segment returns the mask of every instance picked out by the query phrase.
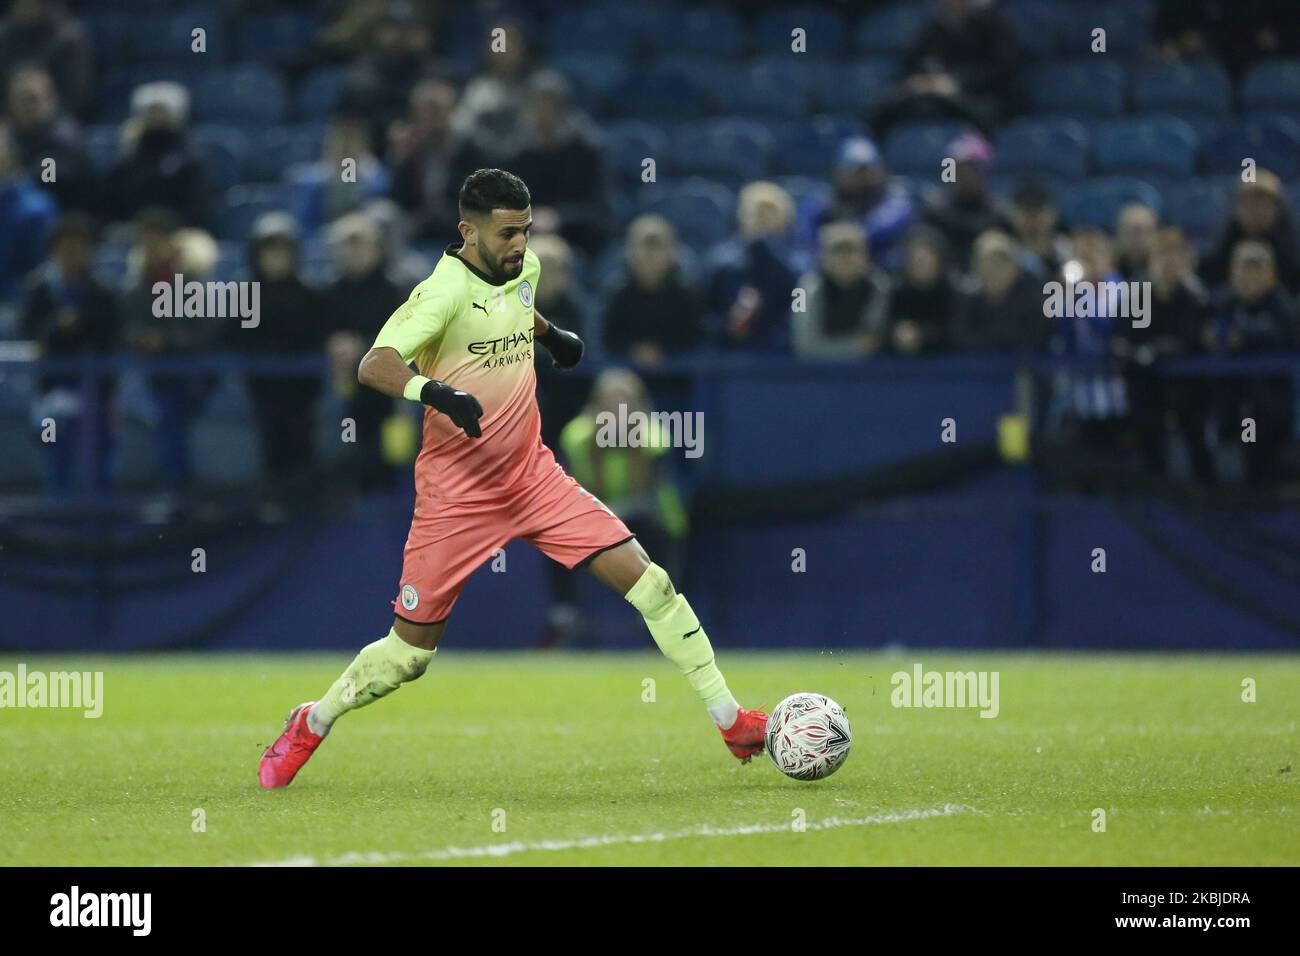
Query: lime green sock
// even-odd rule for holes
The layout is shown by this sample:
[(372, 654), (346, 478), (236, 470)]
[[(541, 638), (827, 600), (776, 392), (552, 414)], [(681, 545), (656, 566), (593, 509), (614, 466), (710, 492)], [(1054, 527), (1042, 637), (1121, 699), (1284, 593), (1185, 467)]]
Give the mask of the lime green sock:
[(316, 733), (326, 733), (337, 718), (346, 712), (365, 706), (397, 689), (401, 684), (418, 678), (424, 673), (436, 651), (414, 647), (402, 640), (393, 629), (385, 637), (364, 647), (308, 714), (308, 726)]
[(684, 595), (677, 593), (667, 573), (653, 562), (624, 597), (642, 614), (653, 639), (667, 658), (680, 669), (720, 726), (728, 727), (734, 722), (738, 706), (716, 664), (710, 641)]

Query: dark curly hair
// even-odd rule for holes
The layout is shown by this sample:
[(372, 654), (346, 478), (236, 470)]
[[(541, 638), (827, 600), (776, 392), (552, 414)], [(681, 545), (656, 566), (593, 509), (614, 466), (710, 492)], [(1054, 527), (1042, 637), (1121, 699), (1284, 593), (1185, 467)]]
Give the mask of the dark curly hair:
[(458, 193), (459, 214), (464, 219), (468, 214), (490, 215), (493, 209), (523, 210), (531, 205), (531, 198), (528, 188), (520, 178), (505, 170), (494, 168), (478, 169), (467, 177)]

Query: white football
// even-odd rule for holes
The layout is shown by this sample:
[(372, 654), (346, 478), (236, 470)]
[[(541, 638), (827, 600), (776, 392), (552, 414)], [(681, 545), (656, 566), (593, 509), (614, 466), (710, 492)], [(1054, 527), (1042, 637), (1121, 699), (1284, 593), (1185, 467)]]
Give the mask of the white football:
[(802, 780), (820, 779), (832, 774), (845, 762), (851, 746), (851, 729), (849, 721), (842, 708), (828, 697), (813, 693), (796, 693), (781, 701), (769, 715), (765, 737), (765, 748), (777, 768), (791, 778)]

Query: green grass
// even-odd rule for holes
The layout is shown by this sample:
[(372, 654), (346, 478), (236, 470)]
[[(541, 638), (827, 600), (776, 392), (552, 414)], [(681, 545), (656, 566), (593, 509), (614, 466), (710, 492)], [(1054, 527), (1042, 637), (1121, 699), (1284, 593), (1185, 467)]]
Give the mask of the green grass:
[[(105, 713), (96, 721), (67, 710), (0, 709), (0, 865), (197, 865), (287, 861), (356, 862), (360, 853), (393, 864), (746, 865), (1300, 865), (1300, 657), (895, 654), (721, 654), (720, 663), (742, 703), (771, 705), (795, 690), (816, 690), (838, 699), (854, 724), (854, 750), (839, 774), (814, 784), (787, 780), (763, 757), (744, 767), (730, 756), (686, 683), (657, 655), (476, 655), (445, 647), (422, 680), (343, 720), (291, 788), (263, 793), (256, 784), (256, 763), (292, 705), (320, 694), (347, 662), (347, 655), (23, 659), (29, 670), (103, 669)], [(890, 675), (919, 661), (929, 670), (999, 670), (1001, 714), (984, 720), (973, 710), (903, 709), (890, 706)], [(1245, 677), (1257, 681), (1258, 702), (1240, 700)], [(1094, 807), (1107, 811), (1106, 833), (1092, 832)], [(657, 702), (642, 702), (643, 679), (657, 681)], [(196, 808), (206, 815), (206, 833), (191, 828)], [(505, 810), (505, 833), (492, 829), (496, 809)], [(735, 831), (749, 826), (759, 832), (700, 835), (707, 828)], [(16, 671), (17, 659), (0, 658), (0, 670)], [(810, 828), (791, 828), (801, 810)]]

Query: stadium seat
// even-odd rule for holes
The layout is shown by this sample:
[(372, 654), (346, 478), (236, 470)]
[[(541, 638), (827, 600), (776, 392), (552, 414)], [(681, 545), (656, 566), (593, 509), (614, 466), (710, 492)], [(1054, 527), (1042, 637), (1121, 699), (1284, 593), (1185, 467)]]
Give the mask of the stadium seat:
[(649, 198), (640, 204), (640, 212), (661, 214), (672, 223), (683, 241), (694, 246), (707, 247), (723, 239), (734, 230), (735, 192), (716, 182), (696, 177), (692, 177), (669, 188), (654, 190)]
[(730, 11), (706, 7), (675, 11), (672, 16), (656, 18), (653, 22), (655, 26), (646, 38), (653, 52), (658, 55), (673, 54), (697, 55), (735, 59), (744, 53), (746, 40), (744, 25), (738, 16)]
[(217, 232), (218, 238), (246, 242), (255, 220), (264, 213), (274, 211), (291, 212), (293, 207), (293, 192), (291, 187), (279, 184), (240, 184), (229, 189), (225, 195), (224, 208), (220, 213)]
[[(758, 55), (785, 53), (797, 56), (836, 57), (849, 53), (849, 32), (847, 23), (839, 14), (825, 7), (815, 6), (794, 6), (767, 12), (758, 19), (753, 32), (753, 48)], [(795, 53), (792, 49), (794, 29), (805, 30), (805, 53)]]
[(830, 174), (835, 151), (844, 140), (855, 135), (864, 135), (866, 131), (863, 123), (830, 116), (818, 116), (808, 120), (766, 124), (777, 138), (776, 154), (772, 165), (775, 172), (787, 175), (802, 175), (825, 178)]
[(1205, 62), (1159, 64), (1143, 71), (1134, 82), (1132, 94), (1135, 108), (1143, 112), (1160, 112), (1178, 116), (1185, 113), (1202, 114), (1231, 113), (1232, 103), (1231, 81), (1225, 69), (1215, 62)]
[(248, 134), (249, 148), (244, 165), (244, 175), (253, 182), (273, 182), (281, 180), (288, 169), (294, 165), (318, 159), (321, 154), (325, 126), (320, 123), (309, 123), (304, 125), (270, 127), (264, 130), (251, 130)]
[(102, 173), (108, 170), (117, 159), (120, 134), (120, 127), (116, 124), (101, 124), (87, 127), (82, 131), (83, 143), (89, 154), (94, 167)]
[(995, 165), (999, 172), (1080, 178), (1087, 174), (1090, 158), (1090, 136), (1082, 123), (1066, 118), (1037, 118), (1017, 121), (1000, 130), (994, 142), (996, 153)]
[(267, 67), (256, 65), (245, 65), (218, 70), (204, 76), (194, 85), (194, 115), (198, 121), (212, 123), (236, 123), (249, 126), (271, 125), (283, 122), (287, 111), (287, 95), (283, 81), (277, 73)]
[(1150, 206), (1158, 212), (1162, 211), (1163, 203), (1160, 191), (1146, 181), (1129, 177), (1101, 177), (1068, 189), (1059, 198), (1059, 206), (1065, 223), (1070, 227), (1091, 226), (1109, 230), (1113, 229), (1118, 210), (1130, 202), (1140, 202)]
[(1219, 232), (1230, 215), (1233, 191), (1238, 181), (1232, 177), (1195, 179), (1170, 185), (1163, 190), (1164, 204), (1162, 219), (1169, 224), (1178, 227), (1199, 249), (1203, 249)]
[(855, 34), (857, 51), (868, 54), (895, 57), (900, 56), (920, 34), (932, 14), (925, 4), (909, 3), (896, 3), (885, 8), (868, 13), (860, 22)]
[(652, 68), (629, 78), (619, 85), (612, 98), (628, 118), (645, 119), (674, 120), (699, 118), (711, 111), (713, 103), (709, 88), (679, 70)]
[(1242, 104), (1245, 109), (1253, 111), (1283, 111), (1300, 112), (1300, 59), (1277, 59), (1256, 64), (1247, 71), (1242, 82)]
[(288, 58), (308, 51), (321, 27), (321, 20), (314, 15), (294, 13), (249, 13), (239, 16), (237, 44), (240, 56), (245, 59), (262, 61)]
[(1037, 112), (1057, 115), (1114, 117), (1123, 113), (1125, 105), (1125, 70), (1116, 63), (1076, 60), (1042, 66), (1033, 73), (1029, 94)]
[(634, 57), (642, 44), (641, 37), (633, 31), (622, 27), (607, 8), (573, 8), (561, 10), (550, 18), (546, 29), (546, 47), (550, 54), (557, 55), (599, 51), (625, 60)]
[(1095, 153), (1098, 172), (1103, 175), (1150, 173), (1165, 176), (1189, 176), (1195, 171), (1198, 142), (1195, 131), (1184, 121), (1174, 118), (1151, 119), (1134, 118), (1113, 121), (1100, 127), (1095, 145)]
[[(179, 11), (128, 18), (131, 32), (122, 61), (138, 64), (176, 64), (182, 67), (190, 66), (196, 57), (211, 58), (211, 63), (220, 64), (231, 59), (223, 20), (215, 9), (187, 8)], [(194, 51), (195, 38), (193, 30), (203, 29), (204, 52)]]
[(1290, 178), (1300, 175), (1300, 122), (1281, 116), (1253, 116), (1229, 124), (1216, 135), (1203, 143), (1201, 151), (1201, 169), (1208, 174), (1223, 174), (1241, 175), (1243, 158), (1253, 158), (1259, 168), (1269, 169), (1283, 178)]
[(766, 176), (769, 168), (769, 159), (774, 149), (774, 138), (762, 123), (750, 119), (725, 118), (692, 122), (674, 127), (670, 139), (669, 164), (675, 175), (702, 176), (737, 186)]
[(896, 61), (885, 57), (857, 58), (841, 61), (814, 61), (809, 64), (806, 89), (812, 97), (814, 110), (823, 113), (851, 113), (860, 116), (868, 114), (890, 89), (898, 69)]
[(727, 84), (717, 89), (719, 108), (728, 113), (749, 115), (758, 118), (802, 118), (810, 113), (810, 97), (807, 91), (807, 73), (799, 68), (791, 69), (789, 64), (780, 65), (767, 58), (754, 64), (741, 82)]
[(565, 76), (573, 84), (575, 104), (591, 114), (600, 114), (606, 101), (617, 88), (627, 80), (630, 70), (624, 60), (610, 54), (585, 52), (559, 55), (551, 60), (549, 65)]
[(883, 151), (886, 162), (891, 171), (903, 174), (912, 173), (937, 177), (941, 170), (941, 162), (947, 154), (947, 147), (955, 138), (970, 130), (964, 124), (956, 122), (901, 124), (891, 132), (883, 147)]
[(222, 193), (241, 182), (250, 152), (249, 139), (241, 129), (225, 126), (201, 125), (191, 129), (191, 140), (204, 160), (204, 169), (209, 188)]
[(831, 187), (829, 183), (823, 180), (812, 177), (795, 175), (777, 177), (774, 182), (788, 193), (797, 208), (814, 201), (824, 201), (829, 198)]
[(346, 83), (346, 70), (334, 67), (326, 67), (314, 71), (307, 75), (298, 86), (293, 95), (293, 113), (298, 119), (306, 121), (319, 121), (325, 119), (334, 108)]
[(657, 164), (662, 163), (668, 154), (669, 144), (668, 137), (661, 127), (637, 120), (626, 120), (609, 124), (605, 128), (607, 151), (616, 179), (622, 183), (640, 183), (645, 158), (654, 158)]

